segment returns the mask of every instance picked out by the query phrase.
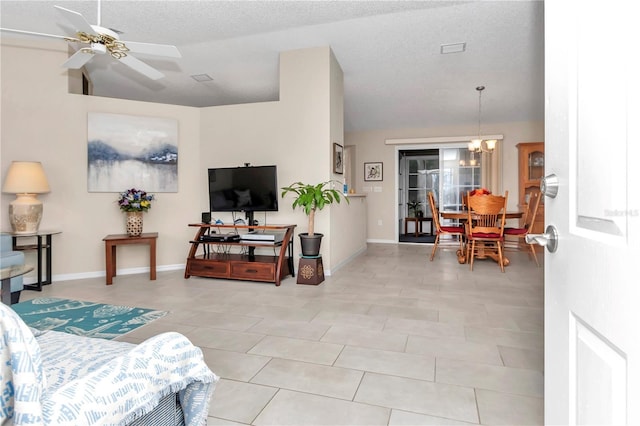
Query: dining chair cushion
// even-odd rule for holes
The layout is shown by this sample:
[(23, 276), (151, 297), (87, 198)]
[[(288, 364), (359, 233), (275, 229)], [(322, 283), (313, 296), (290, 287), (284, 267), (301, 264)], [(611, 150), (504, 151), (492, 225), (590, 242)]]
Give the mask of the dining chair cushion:
[(441, 226), (441, 230), (445, 232), (456, 233), (460, 233), (464, 232), (464, 228), (462, 227), (445, 226)]
[(504, 234), (509, 235), (523, 235), (527, 233), (528, 232), (528, 228), (505, 228), (504, 230)]

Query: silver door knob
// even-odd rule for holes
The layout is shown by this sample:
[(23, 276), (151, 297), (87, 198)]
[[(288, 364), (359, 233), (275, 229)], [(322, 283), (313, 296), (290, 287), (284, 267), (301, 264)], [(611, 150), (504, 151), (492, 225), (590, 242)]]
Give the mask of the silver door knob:
[(540, 188), (541, 193), (550, 198), (555, 198), (557, 195), (559, 186), (559, 182), (558, 178), (555, 174), (551, 174), (546, 176), (541, 179)]
[(544, 234), (529, 234), (525, 236), (526, 243), (531, 244), (537, 244), (541, 246), (546, 247), (551, 254), (557, 250), (558, 240), (558, 236), (557, 229), (552, 225), (548, 225)]

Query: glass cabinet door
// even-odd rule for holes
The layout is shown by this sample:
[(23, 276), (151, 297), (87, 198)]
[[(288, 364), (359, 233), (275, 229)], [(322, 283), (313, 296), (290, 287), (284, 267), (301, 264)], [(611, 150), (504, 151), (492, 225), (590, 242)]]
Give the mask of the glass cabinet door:
[(528, 180), (539, 180), (543, 177), (544, 171), (544, 153), (539, 151), (533, 151), (528, 156)]

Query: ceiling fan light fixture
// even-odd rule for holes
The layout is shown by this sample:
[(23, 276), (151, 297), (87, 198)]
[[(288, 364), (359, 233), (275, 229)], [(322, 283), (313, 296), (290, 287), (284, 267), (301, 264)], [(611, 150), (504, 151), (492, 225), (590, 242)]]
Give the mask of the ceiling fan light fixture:
[(119, 34), (111, 29), (110, 28), (106, 28), (98, 25), (91, 25), (91, 26), (95, 32), (96, 33), (105, 36), (109, 37), (115, 40), (119, 40)]
[(93, 53), (100, 54), (105, 54), (107, 50), (106, 46), (104, 44), (100, 43), (91, 43), (91, 51), (92, 49)]
[(61, 65), (70, 69), (80, 69), (96, 54), (101, 54), (109, 53), (111, 57), (119, 61), (135, 71), (152, 80), (156, 80), (165, 76), (161, 72), (133, 56), (129, 52), (180, 59), (181, 55), (176, 46), (151, 43), (120, 41), (118, 35), (122, 31), (100, 26), (101, 0), (98, 0), (98, 18), (97, 25), (92, 25), (78, 12), (59, 6), (54, 6), (76, 33), (72, 36), (58, 35), (6, 28), (0, 28), (1, 31), (60, 39), (70, 43), (83, 45)]

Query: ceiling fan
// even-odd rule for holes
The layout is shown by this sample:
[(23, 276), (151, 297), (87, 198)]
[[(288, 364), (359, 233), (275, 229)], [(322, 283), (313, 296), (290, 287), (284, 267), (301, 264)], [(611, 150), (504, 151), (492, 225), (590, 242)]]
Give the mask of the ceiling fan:
[(62, 66), (71, 69), (80, 69), (96, 55), (102, 55), (107, 53), (113, 58), (151, 79), (156, 80), (161, 78), (165, 75), (130, 54), (135, 52), (140, 53), (175, 58), (180, 58), (181, 54), (175, 46), (127, 41), (121, 41), (117, 32), (111, 29), (100, 26), (100, 1), (98, 1), (98, 18), (97, 25), (91, 25), (80, 13), (58, 6), (54, 6), (72, 26), (75, 32), (74, 36), (69, 37), (14, 29), (0, 28), (1, 31), (63, 39), (71, 43), (85, 45), (77, 50)]

